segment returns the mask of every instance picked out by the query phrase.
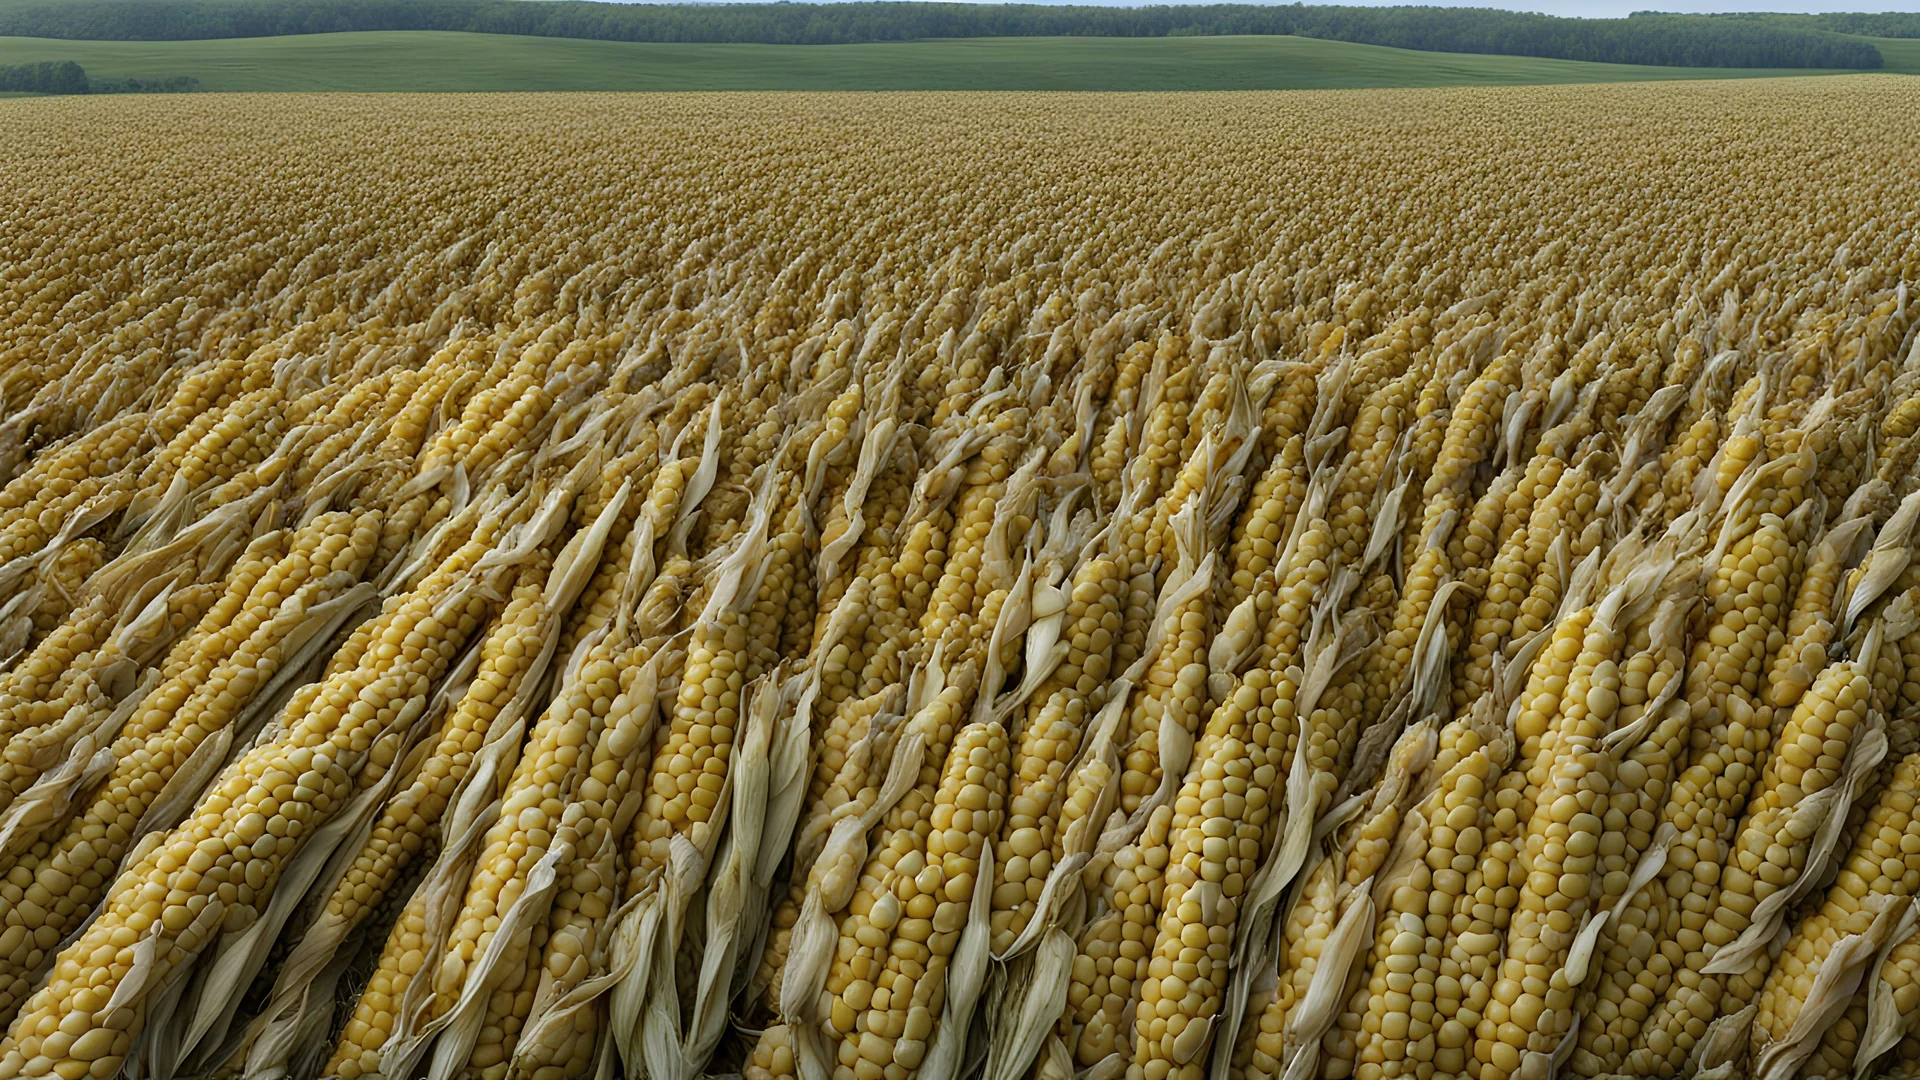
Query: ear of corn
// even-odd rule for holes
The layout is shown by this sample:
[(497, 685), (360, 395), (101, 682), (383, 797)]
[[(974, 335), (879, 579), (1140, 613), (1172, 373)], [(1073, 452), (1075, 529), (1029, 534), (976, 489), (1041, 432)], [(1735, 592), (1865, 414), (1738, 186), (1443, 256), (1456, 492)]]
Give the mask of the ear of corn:
[(1778, 617), (1790, 583), (1789, 544), (1784, 522), (1770, 514), (1756, 522), (1750, 508), (1736, 504), (1728, 517), (1729, 530), (1743, 521), (1759, 527), (1728, 546), (1705, 590), (1715, 622), (1695, 648), (1685, 693), (1695, 715), (1695, 748), (1690, 767), (1680, 776), (1662, 819), (1680, 830), (1661, 876), (1668, 901), (1662, 949), (1674, 973), (1627, 1060), (1627, 1069), (1677, 1069), (1698, 1036), (1699, 1027), (1684, 1018), (1713, 1015), (1719, 996), (1718, 981), (1700, 971), (1708, 963), (1706, 930), (1715, 913), (1711, 904), (1741, 815), (1771, 740), (1771, 716), (1758, 708), (1754, 697), (1767, 653), (1764, 644)]
[[(501, 807), (468, 887), (466, 900), (437, 972), (430, 1018), (441, 1022), (432, 1069), (442, 1076), (467, 1068), (482, 1072), (511, 1055), (516, 1016), (524, 1015), (515, 996), (532, 991), (526, 983), (531, 958), (537, 958), (544, 947), (555, 876), (581, 837), (580, 810), (568, 817), (581, 760), (589, 751), (620, 689), (616, 660), (630, 645), (626, 633), (607, 626), (583, 643), (584, 653), (570, 668), (566, 683), (532, 732), (514, 775), (503, 790)], [(536, 870), (542, 871), (547, 887), (537, 885)]]
[[(1004, 954), (1029, 923), (1054, 865), (1064, 854), (1055, 809), (1068, 794), (1066, 771), (1076, 755), (1101, 691), (1107, 688), (1107, 675), (1119, 621), (1122, 584), (1116, 562), (1098, 554), (1079, 569), (1050, 603), (1062, 606), (1054, 614), (1063, 621), (1057, 632), (1066, 648), (1052, 674), (1031, 695), (1017, 753), (1023, 772), (1012, 777), (1003, 839), (996, 844), (995, 871), (1001, 881), (994, 891), (994, 951)], [(1003, 899), (1000, 889), (1018, 884), (1018, 896), (1009, 887)]]
[[(1870, 813), (1867, 822), (1820, 907), (1806, 916), (1790, 937), (1757, 999), (1758, 1010), (1753, 1029), (1754, 1051), (1761, 1063), (1788, 1058), (1792, 1070), (1819, 1048), (1827, 1022), (1799, 1025), (1803, 1013), (1837, 1009), (1831, 1016), (1842, 1016), (1869, 960), (1890, 935), (1897, 941), (1906, 934), (1893, 935), (1903, 911), (1902, 903), (1913, 896), (1915, 872), (1902, 872), (1901, 835), (1911, 824), (1911, 796), (1890, 787)], [(1899, 765), (1897, 776), (1913, 775), (1920, 764), (1910, 757)], [(1844, 945), (1845, 955), (1834, 955)]]
[[(1595, 1075), (1616, 1067), (1647, 1014), (1652, 974), (1648, 969), (1657, 926), (1651, 921), (1664, 895), (1656, 879), (1678, 830), (1659, 824), (1661, 810), (1687, 754), (1691, 712), (1678, 694), (1685, 670), (1685, 621), (1692, 604), (1670, 595), (1643, 629), (1635, 629), (1633, 652), (1622, 666), (1619, 724), (1610, 740), (1625, 751), (1616, 767), (1601, 844), (1601, 895), (1596, 910), (1606, 913), (1596, 938), (1598, 974), (1577, 1012), (1583, 1024), (1571, 1064), (1582, 1075)], [(1638, 735), (1638, 745), (1622, 746)]]

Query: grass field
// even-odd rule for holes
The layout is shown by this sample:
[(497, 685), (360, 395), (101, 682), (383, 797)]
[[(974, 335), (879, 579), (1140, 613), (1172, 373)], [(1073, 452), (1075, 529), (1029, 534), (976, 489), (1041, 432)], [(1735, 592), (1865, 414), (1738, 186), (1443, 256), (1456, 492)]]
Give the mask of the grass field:
[(1881, 51), (1885, 65), (1884, 70), (1892, 73), (1920, 74), (1920, 39), (1902, 39), (1870, 38), (1874, 45)]
[[(0, 64), (75, 59), (93, 78), (195, 76), (207, 91), (744, 90), (1016, 89), (1081, 90), (1279, 89), (1576, 83), (1818, 74), (1805, 69), (1682, 68), (1607, 64), (1505, 56), (1425, 52), (1291, 37), (1059, 38), (962, 39), (855, 45), (651, 44), (437, 32), (374, 32), (286, 37), (155, 42), (79, 41), (0, 37)], [(1880, 42), (1889, 71), (1920, 73), (1920, 41)]]

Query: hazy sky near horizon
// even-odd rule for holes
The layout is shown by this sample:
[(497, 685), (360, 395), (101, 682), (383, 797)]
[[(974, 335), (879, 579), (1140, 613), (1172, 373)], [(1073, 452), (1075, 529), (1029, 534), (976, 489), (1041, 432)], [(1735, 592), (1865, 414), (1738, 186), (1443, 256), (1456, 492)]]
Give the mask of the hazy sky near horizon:
[[(1539, 12), (1551, 15), (1596, 18), (1623, 17), (1636, 10), (1654, 10), (1676, 12), (1735, 12), (1768, 11), (1781, 12), (1920, 11), (1920, 0), (1870, 0), (1864, 3), (1860, 0), (1718, 0), (1536, 0), (1517, 2), (1509, 0), (1443, 0), (1445, 6), (1468, 6)], [(1368, 6), (1387, 6), (1421, 0), (1340, 0), (1340, 2)]]
[[(1636, 10), (1653, 10), (1675, 12), (1736, 12), (1769, 11), (1781, 12), (1920, 11), (1920, 0), (1863, 2), (1859, 0), (1838, 0), (1831, 2), (1816, 0), (1690, 0), (1533, 0), (1529, 2), (1509, 0), (1444, 0), (1445, 6), (1468, 6), (1539, 12), (1552, 15), (1596, 18), (1623, 17)], [(1386, 6), (1420, 0), (1340, 0), (1340, 2), (1368, 6)]]
[[(1749, 12), (1920, 11), (1920, 0), (1329, 0), (1333, 2), (1372, 6), (1430, 2), (1438, 6), (1467, 6), (1529, 11), (1568, 17), (1607, 18), (1623, 17), (1636, 10), (1654, 10), (1676, 12)], [(1023, 0), (1035, 3), (1071, 3), (1137, 6), (1142, 2), (1197, 3), (1211, 0), (1043, 0)], [(962, 2), (1001, 2), (1005, 0), (962, 0)], [(672, 2), (668, 0), (630, 0), (630, 2)], [(1267, 0), (1241, 0), (1255, 3)]]

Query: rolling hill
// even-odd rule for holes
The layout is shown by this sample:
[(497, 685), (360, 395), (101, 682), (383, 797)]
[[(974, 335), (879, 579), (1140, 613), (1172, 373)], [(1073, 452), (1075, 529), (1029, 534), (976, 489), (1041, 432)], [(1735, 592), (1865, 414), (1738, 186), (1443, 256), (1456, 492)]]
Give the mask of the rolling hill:
[[(1284, 36), (1124, 38), (1048, 37), (949, 39), (845, 45), (641, 43), (432, 31), (386, 31), (180, 41), (95, 41), (0, 37), (0, 64), (72, 59), (96, 79), (158, 79), (191, 73), (206, 91), (853, 90), (1110, 90), (1280, 89), (1544, 84), (1805, 75), (1821, 73), (1810, 69), (1696, 68), (1610, 64), (1498, 55), (1429, 52)], [(1920, 40), (1871, 39), (1884, 53), (1887, 72), (1920, 73)]]

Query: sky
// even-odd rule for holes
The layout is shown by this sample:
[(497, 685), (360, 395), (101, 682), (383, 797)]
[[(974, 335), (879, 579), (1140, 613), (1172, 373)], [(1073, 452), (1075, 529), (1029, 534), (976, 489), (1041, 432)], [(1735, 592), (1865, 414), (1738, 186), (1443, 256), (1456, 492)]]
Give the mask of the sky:
[[(1551, 15), (1596, 18), (1623, 17), (1636, 10), (1655, 10), (1673, 12), (1739, 12), (1762, 11), (1791, 12), (1872, 11), (1920, 11), (1920, 0), (1828, 0), (1681, 0), (1520, 0), (1426, 0), (1450, 6), (1471, 6), (1533, 11)], [(1340, 0), (1345, 3), (1379, 6), (1422, 0)]]
[[(1437, 6), (1472, 6), (1537, 12), (1557, 16), (1596, 18), (1619, 18), (1638, 10), (1656, 10), (1668, 12), (1749, 12), (1920, 11), (1920, 0), (1329, 0), (1333, 2), (1370, 6), (1425, 3)], [(1206, 2), (1210, 0), (1021, 0), (1036, 3), (1082, 3), (1133, 6), (1144, 2), (1161, 3)], [(1261, 0), (1237, 0), (1237, 2), (1265, 2)], [(1004, 0), (973, 0), (990, 3)]]

